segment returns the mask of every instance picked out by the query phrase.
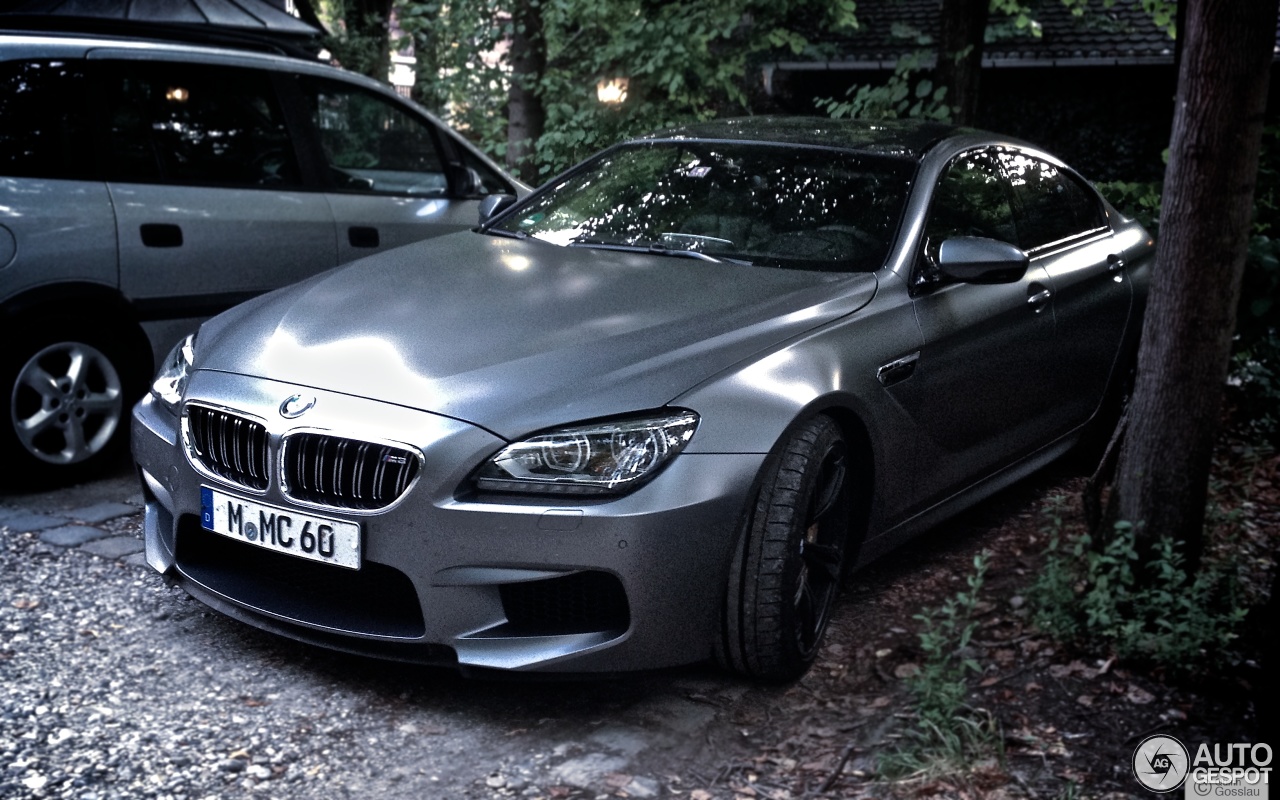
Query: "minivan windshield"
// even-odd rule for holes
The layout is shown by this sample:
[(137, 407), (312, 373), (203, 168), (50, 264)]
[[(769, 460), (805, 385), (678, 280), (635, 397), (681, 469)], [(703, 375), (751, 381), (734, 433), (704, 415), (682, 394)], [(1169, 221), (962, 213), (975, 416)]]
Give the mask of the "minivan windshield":
[(608, 150), (566, 175), (494, 226), (494, 232), (533, 237), (558, 245), (625, 249), (793, 269), (840, 271), (873, 271), (885, 263), (901, 218), (914, 167), (911, 161), (826, 148), (718, 141), (676, 140), (636, 143)]

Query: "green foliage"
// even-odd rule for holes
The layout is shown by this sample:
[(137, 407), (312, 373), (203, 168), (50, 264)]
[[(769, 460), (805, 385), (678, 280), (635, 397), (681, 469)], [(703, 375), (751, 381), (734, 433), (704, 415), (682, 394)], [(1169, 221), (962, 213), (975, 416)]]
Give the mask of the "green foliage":
[[(1035, 19), (1033, 10), (1029, 4), (1018, 0), (990, 0), (991, 22), (988, 33), (989, 37), (999, 39), (1011, 36), (1030, 35), (1036, 39), (1042, 36), (1041, 24)], [(1074, 2), (1087, 2), (1087, 0), (1063, 0), (1064, 4), (1070, 6)]]
[[(1239, 346), (1233, 355), (1228, 390), (1239, 426), (1248, 433), (1267, 442), (1274, 448), (1280, 448), (1280, 333), (1272, 327), (1261, 336), (1250, 338), (1246, 346)], [(1237, 344), (1245, 340), (1242, 336), (1237, 338)]]
[[(1152, 19), (1157, 28), (1164, 30), (1172, 38), (1176, 38), (1176, 8), (1177, 0), (1142, 0), (1141, 4), (1143, 9)], [(1089, 12), (1090, 0), (1062, 0), (1063, 4), (1070, 9), (1073, 15), (1077, 17), (1083, 17)], [(1101, 7), (1105, 10), (1111, 8), (1116, 4), (1116, 0), (1102, 0)], [(993, 2), (1007, 2), (1007, 0), (993, 0)]]
[[(764, 59), (803, 54), (810, 45), (794, 28), (795, 19), (820, 20), (829, 31), (855, 27), (853, 0), (829, 3), (818, 0), (708, 0), (696, 3), (654, 3), (643, 0), (624, 0), (606, 5), (580, 0), (544, 0), (549, 65), (538, 89), (547, 111), (545, 134), (536, 144), (535, 155), (544, 177), (623, 137), (677, 124), (749, 111), (756, 71), (751, 66)], [(629, 78), (628, 97), (619, 107), (606, 107), (595, 100), (595, 80), (620, 76)]]
[(857, 85), (850, 87), (844, 100), (829, 98), (816, 100), (816, 106), (833, 117), (877, 120), (902, 118), (906, 117), (950, 121), (954, 111), (946, 103), (947, 87), (935, 86), (930, 76), (932, 71), (928, 63), (929, 53), (922, 51), (902, 56), (895, 66), (894, 72), (883, 85)]
[(1136, 219), (1154, 235), (1158, 233), (1162, 186), (1162, 182), (1135, 182), (1118, 180), (1098, 183), (1095, 187), (1122, 213)]
[(935, 609), (914, 616), (923, 625), (919, 638), (924, 657), (918, 671), (906, 680), (913, 698), (916, 722), (901, 738), (899, 747), (881, 757), (879, 768), (881, 774), (890, 779), (921, 772), (940, 773), (960, 770), (997, 752), (999, 740), (995, 722), (988, 714), (969, 708), (965, 701), (968, 691), (967, 674), (981, 671), (981, 667), (967, 652), (977, 625), (974, 615), (988, 566), (988, 556), (983, 552), (973, 559), (974, 572), (967, 577), (967, 587)]
[[(532, 148), (537, 174), (544, 178), (629, 135), (716, 116), (748, 113), (759, 61), (809, 52), (811, 45), (797, 30), (796, 20), (819, 23), (827, 31), (855, 28), (855, 0), (707, 0), (695, 3), (656, 3), (651, 0), (622, 0), (605, 4), (589, 0), (540, 0), (547, 65), (542, 75), (529, 76), (545, 110), (544, 132)], [(501, 158), (506, 148), (505, 103), (510, 75), (495, 58), (502, 51), (494, 46), (511, 30), (510, 0), (397, 0), (397, 15), (404, 30), (412, 37), (419, 60), (419, 100), (454, 124), (490, 153)], [(628, 99), (615, 108), (596, 101), (596, 81), (616, 77), (629, 78)]]
[(1172, 540), (1163, 536), (1145, 559), (1138, 553), (1134, 526), (1119, 521), (1110, 540), (1098, 546), (1087, 533), (1065, 538), (1063, 531), (1063, 499), (1051, 498), (1045, 509), (1045, 529), (1049, 536), (1045, 566), (1028, 595), (1037, 627), (1061, 641), (1101, 645), (1122, 659), (1154, 663), (1175, 671), (1190, 671), (1211, 667), (1227, 653), (1246, 612), (1237, 601), (1231, 564), (1207, 563), (1194, 575), (1188, 574), (1182, 553)]
[(432, 0), (428, 2), (396, 1), (395, 9), (400, 28), (408, 39), (392, 43), (397, 50), (411, 45), (416, 59), (416, 80), (412, 98), (436, 114), (500, 161), (505, 157), (507, 76), (497, 59), (488, 55), (496, 52), (505, 32), (505, 25), (496, 6), (486, 0)]
[(338, 63), (347, 69), (382, 81), (386, 81), (388, 44), (386, 20), (374, 15), (359, 17), (358, 5), (348, 0), (321, 0), (316, 6), (317, 12), (331, 33), (323, 39), (323, 45)]

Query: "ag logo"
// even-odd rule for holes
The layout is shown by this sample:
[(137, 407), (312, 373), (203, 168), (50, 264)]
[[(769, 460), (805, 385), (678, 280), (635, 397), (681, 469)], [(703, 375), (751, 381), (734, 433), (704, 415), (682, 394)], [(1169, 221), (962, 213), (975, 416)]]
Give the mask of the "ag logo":
[(1158, 793), (1170, 792), (1180, 787), (1186, 779), (1189, 761), (1188, 752), (1179, 740), (1169, 735), (1153, 735), (1143, 740), (1134, 752), (1132, 766), (1135, 777), (1145, 788)]

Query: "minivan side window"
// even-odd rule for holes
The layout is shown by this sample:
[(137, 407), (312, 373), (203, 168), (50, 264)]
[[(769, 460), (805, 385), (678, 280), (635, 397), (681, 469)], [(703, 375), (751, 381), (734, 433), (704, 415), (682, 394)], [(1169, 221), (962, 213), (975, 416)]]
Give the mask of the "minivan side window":
[(301, 183), (298, 164), (269, 75), (258, 70), (156, 62), (119, 62), (106, 67), (103, 78), (107, 131), (104, 157), (108, 179), (127, 182), (158, 182), (193, 185), (272, 188), (295, 187)]
[(92, 139), (88, 111), (86, 80), (81, 62), (62, 60), (33, 60), (0, 62), (0, 176), (91, 180), (94, 176)]
[(340, 190), (421, 196), (444, 196), (448, 194), (448, 182), (433, 130), (421, 119), (374, 93), (336, 81), (304, 76), (301, 83), (333, 186)]

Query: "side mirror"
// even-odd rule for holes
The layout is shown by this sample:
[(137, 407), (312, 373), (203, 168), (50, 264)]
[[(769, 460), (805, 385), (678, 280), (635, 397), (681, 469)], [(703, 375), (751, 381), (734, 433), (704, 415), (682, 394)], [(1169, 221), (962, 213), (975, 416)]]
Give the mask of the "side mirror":
[(479, 222), (482, 226), (514, 204), (517, 199), (513, 194), (493, 194), (484, 197), (479, 206)]
[(453, 195), (460, 199), (477, 199), (484, 196), (483, 185), (483, 180), (478, 172), (473, 168), (460, 164), (452, 164), (448, 169), (451, 175), (451, 181), (453, 188)]
[(938, 266), (943, 274), (956, 280), (971, 283), (1011, 283), (1022, 279), (1029, 265), (1029, 256), (1023, 251), (1014, 245), (988, 238), (974, 237), (954, 237), (942, 242), (939, 253)]

